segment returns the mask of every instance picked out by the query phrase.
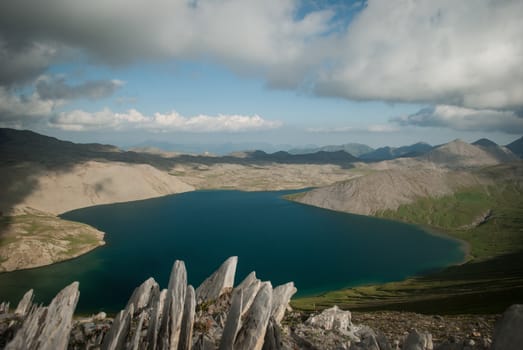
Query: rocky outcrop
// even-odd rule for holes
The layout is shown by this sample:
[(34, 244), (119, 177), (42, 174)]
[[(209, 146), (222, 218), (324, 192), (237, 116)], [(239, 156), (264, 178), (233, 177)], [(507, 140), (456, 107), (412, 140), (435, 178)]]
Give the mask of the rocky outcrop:
[[(72, 349), (99, 348), (105, 350), (130, 349), (167, 349), (171, 350), (212, 349), (262, 349), (270, 318), (274, 322), (271, 327), (279, 329), (271, 315), (275, 312), (279, 318), (282, 310), (287, 310), (290, 296), (296, 291), (292, 282), (277, 288), (277, 302), (273, 304), (273, 289), (270, 282), (258, 283), (254, 273), (232, 292), (238, 257), (231, 257), (196, 290), (187, 283), (187, 273), (184, 262), (176, 261), (173, 266), (167, 288), (161, 291), (156, 281), (151, 277), (134, 290), (124, 310), (120, 311), (112, 321), (107, 319), (103, 313), (75, 323), (73, 331), (73, 315), (79, 295), (77, 281), (58, 294), (48, 307), (39, 307), (32, 304), (33, 294), (32, 290), (26, 293), (14, 312), (10, 315), (8, 304), (2, 303), (0, 318), (0, 347), (8, 341), (6, 349)], [(243, 292), (255, 295), (247, 308), (243, 302)]]
[(311, 316), (306, 322), (307, 324), (327, 330), (334, 330), (344, 332), (348, 331), (348, 330), (351, 325), (351, 315), (350, 311), (346, 311), (340, 310), (336, 305), (330, 308), (325, 310), (320, 314)]
[(283, 318), (286, 310), (292, 297), (297, 291), (295, 287), (293, 281), (288, 283), (274, 288), (273, 293), (272, 305), (271, 316), (278, 325)]
[[(227, 260), (204, 284), (205, 290), (221, 291), (216, 299), (197, 300), (195, 289), (187, 283), (187, 272), (183, 261), (175, 261), (167, 288), (161, 291), (155, 279), (148, 279), (133, 292), (124, 310), (120, 311), (114, 319), (109, 319), (103, 312), (91, 317), (73, 321), (73, 313), (79, 297), (78, 283), (73, 283), (60, 292), (47, 307), (34, 305), (32, 290), (25, 294), (14, 311), (10, 313), (8, 303), (0, 303), (0, 349), (108, 349), (237, 350), (249, 349), (260, 350), (289, 350), (293, 349), (350, 350), (488, 350), (492, 341), (478, 342), (472, 339), (443, 339), (440, 334), (433, 338), (422, 323), (416, 323), (422, 327), (419, 332), (411, 328), (397, 337), (390, 335), (390, 330), (383, 329), (385, 333), (362, 324), (354, 324), (351, 312), (334, 307), (312, 315), (305, 321), (304, 313), (284, 311), (289, 310), (288, 301), (297, 290), (292, 282), (273, 288), (270, 282), (259, 282), (254, 272), (249, 275), (233, 290), (224, 281), (228, 279), (215, 277), (235, 274), (236, 258)], [(496, 327), (492, 349), (518, 349), (523, 340), (520, 330), (523, 326), (523, 305), (515, 305), (507, 310)], [(484, 330), (472, 329), (474, 339), (486, 336)], [(397, 328), (396, 318), (389, 318), (390, 327)], [(434, 316), (433, 320), (443, 319)], [(393, 339), (392, 346), (388, 339)]]
[(220, 267), (220, 268), (204, 281), (196, 290), (196, 298), (199, 302), (215, 300), (233, 287), (238, 257), (234, 256), (227, 259)]
[[(73, 314), (79, 297), (78, 282), (74, 282), (62, 290), (51, 302), (48, 307), (38, 306), (32, 306), (20, 329), (16, 333), (13, 340), (7, 344), (5, 350), (30, 349), (55, 350), (67, 349), (70, 334), (72, 327)], [(27, 302), (26, 297), (29, 293), (23, 297), (21, 304)]]

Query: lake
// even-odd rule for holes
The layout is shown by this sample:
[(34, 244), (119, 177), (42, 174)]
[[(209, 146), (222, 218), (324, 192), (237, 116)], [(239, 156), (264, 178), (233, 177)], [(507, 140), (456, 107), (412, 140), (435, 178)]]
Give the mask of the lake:
[(392, 281), (435, 270), (461, 261), (464, 255), (459, 242), (429, 234), (416, 226), (375, 218), (336, 212), (308, 206), (285, 200), (282, 196), (294, 191), (250, 192), (216, 190), (212, 191), (198, 191), (147, 200), (99, 206), (75, 210), (61, 216), (65, 219), (87, 223), (105, 232), (106, 245), (76, 259), (41, 268), (0, 274), (0, 300), (8, 300), (15, 305), (26, 290), (34, 287), (37, 301), (48, 302), (61, 288), (74, 281), (79, 281), (81, 294), (77, 312), (87, 313), (100, 311), (115, 312), (124, 306), (135, 287), (151, 276), (159, 282), (162, 288), (166, 287), (170, 270), (175, 259), (185, 260), (190, 284), (197, 286), (229, 256), (237, 255), (239, 259), (236, 280), (240, 281), (251, 271), (256, 271), (259, 278), (272, 281), (273, 286), (294, 280), (300, 296), (368, 283)]

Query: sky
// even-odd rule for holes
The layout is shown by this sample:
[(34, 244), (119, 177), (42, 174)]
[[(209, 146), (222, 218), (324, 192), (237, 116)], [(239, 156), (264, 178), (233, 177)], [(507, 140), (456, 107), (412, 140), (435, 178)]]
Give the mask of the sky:
[(98, 142), (127, 147), (148, 142), (166, 142), (176, 144), (262, 143), (294, 146), (340, 144), (352, 142), (364, 143), (373, 147), (406, 145), (421, 141), (437, 145), (458, 138), (471, 142), (483, 136), (504, 145), (523, 135), (523, 1), (519, 0), (367, 0), (89, 0), (5, 0), (0, 2), (0, 127), (27, 129), (75, 142)]

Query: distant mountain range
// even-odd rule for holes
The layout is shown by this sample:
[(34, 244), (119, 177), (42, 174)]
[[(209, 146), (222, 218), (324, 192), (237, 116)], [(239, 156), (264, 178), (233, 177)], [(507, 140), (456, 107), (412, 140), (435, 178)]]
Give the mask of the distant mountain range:
[(359, 158), (363, 160), (370, 161), (377, 161), (388, 160), (403, 157), (413, 157), (421, 155), (426, 153), (433, 149), (433, 146), (423, 142), (419, 142), (412, 145), (399, 147), (382, 147), (368, 153), (360, 155)]
[(358, 157), (364, 154), (367, 154), (374, 151), (374, 149), (364, 144), (356, 143), (348, 143), (341, 145), (330, 145), (319, 147), (295, 148), (290, 149), (287, 153), (294, 154), (307, 154), (314, 153), (322, 151), (327, 152), (334, 152), (343, 151), (352, 155)]
[(162, 141), (147, 140), (147, 141), (142, 142), (125, 148), (132, 151), (141, 151), (149, 149), (160, 151), (181, 153), (188, 154), (204, 154), (208, 153), (220, 156), (229, 154), (234, 152), (247, 151), (261, 150), (265, 152), (276, 152), (282, 150), (286, 150), (292, 147), (291, 145), (275, 145), (268, 143), (250, 143), (246, 142), (242, 143), (216, 143), (194, 144), (173, 143)]

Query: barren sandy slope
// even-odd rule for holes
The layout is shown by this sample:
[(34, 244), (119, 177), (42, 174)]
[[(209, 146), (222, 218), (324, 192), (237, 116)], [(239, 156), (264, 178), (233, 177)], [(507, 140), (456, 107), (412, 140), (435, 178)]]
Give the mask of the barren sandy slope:
[[(10, 175), (18, 178), (16, 186), (5, 189), (6, 193), (0, 199), (0, 207), (4, 212), (9, 212), (9, 204), (15, 201), (9, 196), (16, 196), (15, 189), (31, 185), (34, 189), (14, 205), (14, 213), (23, 212), (25, 208), (32, 208), (54, 214), (58, 214), (75, 209), (95, 205), (144, 199), (194, 190), (193, 186), (186, 184), (175, 177), (146, 164), (130, 164), (115, 162), (107, 162), (89, 161), (75, 166), (67, 170), (47, 170), (34, 171), (39, 166), (31, 163), (9, 169)], [(39, 175), (30, 177), (31, 172)]]

